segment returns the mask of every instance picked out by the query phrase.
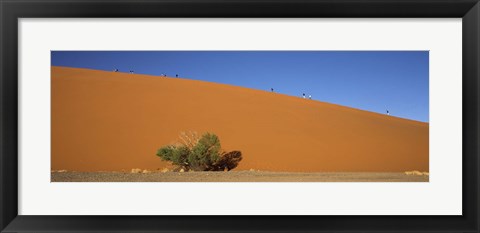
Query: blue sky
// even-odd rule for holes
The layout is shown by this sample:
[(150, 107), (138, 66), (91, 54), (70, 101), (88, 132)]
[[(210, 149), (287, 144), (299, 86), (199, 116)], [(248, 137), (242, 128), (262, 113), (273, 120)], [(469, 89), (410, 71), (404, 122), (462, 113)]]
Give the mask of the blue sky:
[(293, 96), (312, 95), (312, 99), (380, 113), (384, 114), (388, 108), (391, 115), (425, 122), (429, 122), (429, 51), (424, 51), (52, 51), (52, 65), (94, 69), (110, 71), (116, 69), (125, 72), (132, 70), (136, 73), (155, 75), (160, 75), (164, 73), (170, 76), (178, 75), (185, 78), (228, 84), (268, 91), (272, 88), (277, 92)]

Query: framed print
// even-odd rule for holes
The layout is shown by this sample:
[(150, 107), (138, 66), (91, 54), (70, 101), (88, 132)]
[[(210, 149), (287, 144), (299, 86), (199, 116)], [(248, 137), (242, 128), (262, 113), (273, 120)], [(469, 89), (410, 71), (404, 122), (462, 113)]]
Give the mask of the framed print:
[(385, 0), (373, 1), (181, 1), (38, 1), (1, 1), (1, 174), (1, 232), (191, 232), (223, 231), (365, 232), (384, 231), (413, 232), (478, 232), (478, 80), (479, 6), (477, 1), (418, 0), (409, 2)]
[[(226, 51), (51, 51), (51, 182), (308, 182), (428, 182), (429, 178), (428, 51), (252, 51), (248, 50)], [(96, 68), (95, 64), (108, 64), (117, 63), (118, 68), (106, 70), (73, 67), (78, 66)], [(375, 96), (383, 96), (383, 101), (370, 100)], [(344, 105), (364, 107), (360, 111)], [(350, 67), (347, 72), (340, 71), (338, 67)], [(154, 63), (152, 70), (143, 64)], [(342, 105), (330, 103), (345, 100)], [(174, 69), (178, 69), (180, 74), (173, 74)], [(352, 88), (343, 88), (347, 82)], [(125, 71), (126, 66), (136, 67)], [(404, 102), (413, 103), (404, 107)], [(89, 146), (79, 146), (78, 142)]]

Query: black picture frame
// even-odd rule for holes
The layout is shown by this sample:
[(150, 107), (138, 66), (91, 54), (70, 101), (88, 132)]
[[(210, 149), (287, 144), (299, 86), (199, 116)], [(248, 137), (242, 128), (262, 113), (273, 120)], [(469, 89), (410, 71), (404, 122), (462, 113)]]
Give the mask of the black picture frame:
[[(479, 232), (479, 108), (479, 34), (480, 6), (477, 0), (257, 0), (145, 0), (141, 1), (129, 0), (110, 1), (74, 0), (0, 0), (1, 27), (0, 86), (0, 189), (0, 232), (385, 232)], [(416, 18), (463, 18), (462, 46), (463, 72), (462, 78), (463, 116), (463, 181), (463, 215), (459, 216), (255, 216), (30, 216), (18, 215), (18, 70), (18, 18), (56, 18), (58, 17), (74, 18), (173, 17), (260, 17), (305, 17), (312, 18), (323, 17)], [(42, 197), (38, 196), (38, 201), (42, 201)]]

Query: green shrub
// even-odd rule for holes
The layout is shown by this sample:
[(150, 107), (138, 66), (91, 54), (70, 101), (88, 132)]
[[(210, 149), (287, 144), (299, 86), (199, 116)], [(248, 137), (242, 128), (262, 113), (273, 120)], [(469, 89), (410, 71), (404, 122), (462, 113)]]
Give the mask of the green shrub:
[(219, 138), (215, 134), (209, 133), (203, 134), (200, 138), (194, 133), (187, 134), (183, 132), (180, 137), (182, 142), (175, 145), (169, 145), (162, 147), (158, 150), (156, 155), (165, 161), (169, 161), (179, 169), (199, 171), (222, 171), (226, 169), (231, 170), (237, 166), (241, 159), (241, 151), (234, 151), (235, 156), (232, 156), (232, 152), (227, 153), (222, 151)]
[(193, 147), (191, 152), (188, 157), (188, 160), (193, 170), (208, 170), (220, 159), (221, 147), (219, 139), (216, 135), (209, 133), (205, 133), (200, 139), (197, 144)]
[(178, 146), (170, 145), (160, 148), (157, 152), (157, 156), (159, 156), (162, 160), (166, 161), (170, 161), (175, 165), (181, 167), (187, 168), (188, 166), (188, 157), (190, 153), (190, 151), (187, 147), (183, 146)]

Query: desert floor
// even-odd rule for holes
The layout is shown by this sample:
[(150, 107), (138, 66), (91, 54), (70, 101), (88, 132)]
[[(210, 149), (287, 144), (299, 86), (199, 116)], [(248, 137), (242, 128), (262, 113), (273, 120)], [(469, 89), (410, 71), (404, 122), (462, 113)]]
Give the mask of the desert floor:
[(228, 172), (168, 172), (138, 173), (116, 172), (51, 172), (51, 182), (429, 182), (429, 175), (407, 175), (404, 173), (397, 173), (349, 172), (321, 172), (311, 173), (289, 172), (244, 171), (232, 171)]

